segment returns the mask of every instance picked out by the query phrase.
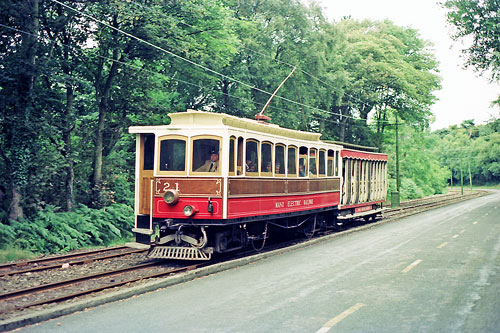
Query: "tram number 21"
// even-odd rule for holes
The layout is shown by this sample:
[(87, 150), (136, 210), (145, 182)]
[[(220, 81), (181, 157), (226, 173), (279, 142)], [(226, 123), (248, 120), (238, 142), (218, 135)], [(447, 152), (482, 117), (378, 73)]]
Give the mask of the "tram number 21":
[(166, 182), (162, 185), (164, 185), (163, 190), (163, 192), (165, 192), (170, 189), (175, 189), (173, 190), (179, 191), (179, 183), (177, 183), (177, 182), (173, 184), (175, 186), (171, 186), (171, 184), (167, 182)]
[(172, 183), (164, 181), (158, 181), (156, 184), (156, 193), (158, 194), (167, 192), (167, 191), (172, 189), (178, 191), (179, 191), (179, 184), (178, 182)]

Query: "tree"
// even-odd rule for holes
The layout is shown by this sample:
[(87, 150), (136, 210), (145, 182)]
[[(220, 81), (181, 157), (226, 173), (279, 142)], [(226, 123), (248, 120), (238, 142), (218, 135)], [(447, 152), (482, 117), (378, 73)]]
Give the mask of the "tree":
[[(429, 49), (430, 44), (420, 39), (417, 31), (410, 28), (399, 27), (388, 21), (373, 22), (368, 20), (360, 21), (349, 19), (344, 19), (336, 25), (337, 30), (341, 37), (341, 47), (336, 48), (345, 76), (344, 84), (341, 90), (334, 92), (336, 102), (335, 108), (337, 112), (365, 120), (365, 125), (370, 112), (375, 120), (377, 134), (375, 145), (381, 146), (385, 125), (391, 114), (395, 113), (409, 125), (415, 125), (423, 129), (428, 127), (431, 114), (430, 107), (436, 99), (432, 92), (440, 88), (440, 80), (437, 74), (437, 61)], [(370, 138), (362, 137), (367, 128), (357, 121), (354, 126), (359, 127), (358, 132), (354, 129), (350, 131), (357, 134), (352, 139), (364, 141)], [(341, 133), (346, 131), (342, 128), (348, 125), (347, 118), (342, 118), (339, 122)]]
[(463, 173), (465, 179), (470, 179), (468, 170), (470, 167), (470, 173), (474, 183), (494, 183), (500, 181), (500, 127), (497, 126), (500, 122), (497, 118), (484, 125), (475, 125), (471, 120), (467, 120), (462, 123), (460, 127), (455, 125), (451, 126), (447, 129), (434, 132), (433, 134), (436, 138), (436, 147), (434, 155), (439, 157), (441, 165), (449, 167), (453, 172), (453, 177), (460, 180), (460, 169)]
[(466, 66), (471, 66), (481, 73), (488, 73), (493, 80), (498, 80), (500, 73), (500, 0), (449, 0), (444, 2), (444, 7), (449, 10), (447, 17), (449, 23), (453, 25), (456, 29), (455, 33), (452, 37), (456, 40), (462, 40), (467, 42), (471, 39), (470, 46), (462, 51), (466, 58)]
[(36, 142), (37, 129), (36, 100), (35, 84), (39, 71), (37, 67), (37, 56), (39, 44), (37, 37), (40, 29), (39, 12), (40, 0), (21, 1), (11, 1), (2, 2), (1, 9), (2, 22), (9, 22), (20, 30), (26, 31), (30, 34), (20, 34), (12, 31), (3, 36), (1, 43), (3, 47), (2, 58), (3, 65), (2, 84), (0, 91), (0, 103), (2, 111), (2, 124), (1, 129), (2, 137), (0, 143), (0, 154), (9, 176), (10, 200), (9, 219), (16, 220), (24, 217), (22, 201), (28, 183), (30, 160), (35, 154), (33, 142)]
[[(143, 87), (151, 86), (146, 82), (156, 78), (149, 75), (145, 77), (146, 81), (137, 81), (128, 75), (131, 64), (138, 69), (154, 67), (172, 77), (177, 75), (184, 77), (182, 68), (187, 66), (171, 56), (143, 42), (148, 42), (185, 57), (189, 54), (194, 54), (189, 59), (198, 62), (220, 60), (223, 54), (230, 54), (232, 37), (231, 29), (221, 24), (217, 24), (221, 41), (215, 42), (217, 38), (207, 38), (203, 33), (231, 14), (226, 10), (221, 2), (217, 1), (200, 6), (200, 0), (191, 0), (164, 5), (158, 2), (146, 5), (124, 2), (96, 3), (89, 6), (89, 14), (101, 21), (109, 22), (108, 27), (97, 22), (89, 39), (97, 45), (86, 52), (93, 60), (89, 65), (85, 75), (94, 87), (94, 114), (94, 145), (91, 181), (92, 195), (91, 202), (94, 207), (103, 207), (104, 203), (103, 164), (105, 156), (109, 154), (125, 129), (131, 124), (128, 115), (131, 111), (130, 104), (138, 105), (148, 96)], [(208, 55), (199, 55), (199, 48), (202, 44), (213, 51)], [(171, 29), (161, 29), (164, 24), (169, 25)], [(210, 19), (203, 19), (208, 12)], [(142, 90), (142, 95), (133, 93)], [(133, 39), (126, 33), (138, 37)], [(137, 99), (132, 103), (126, 103), (132, 99)], [(180, 85), (174, 85), (178, 90)], [(163, 68), (159, 67), (160, 62)]]

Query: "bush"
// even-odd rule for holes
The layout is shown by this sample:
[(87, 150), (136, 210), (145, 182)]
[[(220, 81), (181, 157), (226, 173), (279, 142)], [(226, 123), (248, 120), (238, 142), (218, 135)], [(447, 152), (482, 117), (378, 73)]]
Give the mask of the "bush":
[[(401, 178), (400, 197), (400, 201), (415, 199), (424, 197), (424, 193), (422, 189), (411, 179), (405, 178)], [(391, 178), (387, 180), (389, 181), (387, 197), (389, 201), (391, 197), (391, 192), (396, 191), (396, 180)]]
[(420, 198), (424, 197), (424, 194), (421, 188), (417, 186), (415, 182), (411, 179), (406, 178), (402, 178), (401, 183), (401, 196), (402, 200), (408, 200)]
[(72, 250), (90, 246), (106, 246), (117, 240), (130, 237), (134, 221), (133, 209), (125, 204), (115, 204), (108, 207), (98, 210), (81, 205), (71, 212), (55, 212), (55, 207), (47, 206), (45, 210), (39, 212), (37, 216), (31, 220), (11, 221), (10, 225), (0, 225), (0, 248), (5, 248), (7, 244), (12, 247), (39, 253), (53, 253)]

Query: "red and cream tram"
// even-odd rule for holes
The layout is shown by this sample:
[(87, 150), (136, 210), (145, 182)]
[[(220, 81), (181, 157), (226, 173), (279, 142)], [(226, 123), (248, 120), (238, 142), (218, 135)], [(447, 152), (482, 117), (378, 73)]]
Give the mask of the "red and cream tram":
[(138, 248), (150, 248), (149, 257), (195, 260), (209, 260), (214, 252), (220, 253), (240, 249), (255, 241), (263, 243), (268, 236), (268, 225), (284, 229), (301, 228), (310, 232), (317, 228), (358, 216), (370, 217), (379, 213), (387, 191), (386, 171), (387, 155), (353, 149), (344, 149), (342, 144), (320, 141), (321, 134), (297, 131), (258, 121), (222, 114), (189, 110), (185, 112), (169, 114), (172, 124), (161, 126), (132, 126), (129, 131), (137, 135), (135, 202), (136, 225), (133, 230), (137, 241), (128, 245)]

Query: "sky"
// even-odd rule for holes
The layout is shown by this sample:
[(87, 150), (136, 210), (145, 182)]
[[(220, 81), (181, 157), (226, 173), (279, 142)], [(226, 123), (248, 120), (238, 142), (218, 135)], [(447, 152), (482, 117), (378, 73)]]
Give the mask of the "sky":
[(439, 62), (442, 89), (434, 94), (439, 100), (430, 108), (435, 116), (435, 122), (431, 124), (431, 130), (445, 128), (451, 125), (459, 125), (463, 120), (474, 119), (476, 124), (484, 123), (493, 117), (498, 118), (500, 114), (500, 107), (491, 107), (491, 102), (497, 99), (500, 94), (500, 85), (489, 82), (488, 78), (482, 77), (471, 69), (463, 69), (464, 60), (460, 55), (461, 42), (454, 42), (450, 37), (452, 29), (446, 22), (446, 11), (434, 0), (351, 0), (347, 1), (333, 0), (319, 0), (320, 4), (325, 10), (327, 18), (331, 21), (339, 21), (345, 16), (350, 16), (354, 19), (363, 20), (363, 19), (380, 20), (388, 19), (400, 26), (413, 28), (419, 31), (422, 39), (430, 41), (434, 44), (435, 55)]

